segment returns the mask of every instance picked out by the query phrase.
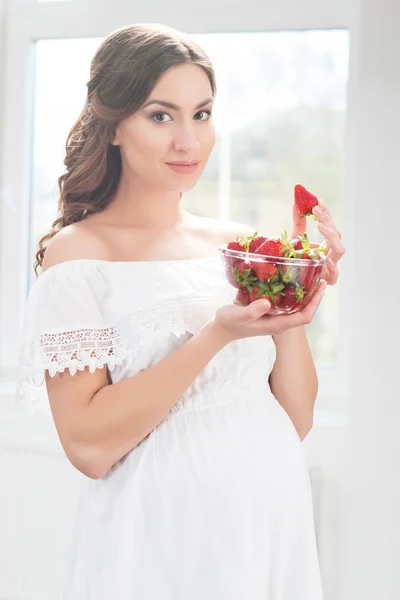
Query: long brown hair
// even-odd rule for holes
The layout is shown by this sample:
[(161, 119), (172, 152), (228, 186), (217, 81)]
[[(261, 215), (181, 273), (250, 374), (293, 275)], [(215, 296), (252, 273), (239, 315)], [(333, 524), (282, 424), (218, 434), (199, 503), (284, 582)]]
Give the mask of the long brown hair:
[(170, 67), (188, 63), (197, 64), (204, 69), (210, 80), (213, 96), (217, 93), (213, 65), (204, 51), (184, 34), (166, 26), (160, 25), (137, 24), (119, 28), (104, 39), (92, 60), (85, 104), (77, 120), (67, 136), (65, 160), (66, 172), (58, 178), (59, 196), (58, 215), (50, 231), (40, 239), (34, 267), (35, 275), (42, 264), (47, 244), (58, 231), (71, 224), (83, 220), (86, 216), (103, 210), (111, 200), (117, 188), (121, 173), (121, 159), (119, 147), (111, 144), (117, 124), (140, 108), (161, 75)]

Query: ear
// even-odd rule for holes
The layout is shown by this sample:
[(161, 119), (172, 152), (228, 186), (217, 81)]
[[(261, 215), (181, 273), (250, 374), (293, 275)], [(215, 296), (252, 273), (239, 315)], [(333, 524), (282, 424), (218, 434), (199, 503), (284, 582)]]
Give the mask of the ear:
[(112, 136), (112, 138), (110, 143), (115, 146), (119, 146), (120, 145), (119, 136), (119, 130), (118, 126), (116, 126), (113, 131)]

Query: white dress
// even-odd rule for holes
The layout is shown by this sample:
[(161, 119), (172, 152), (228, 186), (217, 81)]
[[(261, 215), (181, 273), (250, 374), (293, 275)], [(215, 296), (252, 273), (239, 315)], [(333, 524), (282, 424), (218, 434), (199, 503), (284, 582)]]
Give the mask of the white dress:
[[(290, 418), (272, 394), (267, 381), (276, 357), (274, 340), (269, 336), (234, 341), (217, 353), (161, 423), (141, 443), (116, 463), (102, 479), (86, 479), (75, 521), (74, 531), (63, 583), (63, 600), (323, 600), (314, 524), (310, 482), (302, 443)], [(18, 406), (41, 410), (51, 417), (43, 374), (46, 368), (53, 374), (68, 368), (72, 374), (88, 365), (92, 371), (108, 364), (113, 383), (153, 366), (198, 331), (212, 318), (218, 306), (232, 302), (236, 291), (225, 282), (219, 255), (204, 258), (146, 262), (115, 262), (87, 259), (70, 260), (47, 269), (31, 287), (23, 320), (17, 394)]]

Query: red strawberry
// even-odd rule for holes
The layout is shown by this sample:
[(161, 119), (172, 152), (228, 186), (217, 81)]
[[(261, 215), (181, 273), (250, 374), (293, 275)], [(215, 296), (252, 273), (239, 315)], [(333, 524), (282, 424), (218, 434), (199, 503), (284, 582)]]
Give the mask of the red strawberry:
[(244, 260), (240, 260), (236, 265), (237, 270), (238, 268), (239, 273), (243, 274), (245, 273), (247, 269), (251, 269), (252, 267), (251, 263), (248, 261)]
[(318, 283), (320, 277), (323, 269), (323, 265), (321, 261), (321, 265), (309, 265), (301, 267), (300, 270), (299, 284), (304, 290), (308, 292), (314, 289)]
[(295, 250), (301, 250), (302, 248), (302, 243), (301, 239), (296, 238), (292, 240), (293, 245)]
[(254, 253), (259, 246), (268, 239), (267, 238), (266, 236), (258, 235), (258, 232), (255, 232), (252, 236), (248, 236), (248, 250), (250, 253)]
[(239, 289), (236, 295), (236, 302), (241, 305), (244, 306), (248, 305), (250, 303), (249, 292), (246, 288), (243, 288)]
[(248, 262), (244, 260), (240, 260), (235, 266), (231, 267), (227, 266), (227, 271), (231, 271), (231, 275), (228, 276), (228, 280), (234, 287), (239, 288), (243, 287), (250, 288), (255, 284), (257, 280), (252, 271), (252, 265)]
[(318, 205), (318, 198), (307, 190), (305, 187), (297, 183), (294, 187), (294, 201), (300, 212), (302, 216), (312, 215), (312, 209)]
[(309, 243), (307, 232), (303, 234), (300, 233), (297, 237), (290, 240), (295, 250), (300, 250), (304, 248), (309, 248), (310, 246), (310, 241)]
[(299, 272), (301, 268), (300, 266), (288, 265), (279, 265), (278, 268), (279, 272), (279, 276), (282, 282), (286, 284), (295, 284), (299, 277)]
[(260, 245), (258, 247), (254, 253), (269, 256), (283, 256), (285, 249), (281, 242), (279, 237), (275, 236), (276, 237), (269, 238)]
[(227, 249), (232, 250), (245, 252), (246, 248), (242, 240), (242, 238), (237, 237), (236, 240), (230, 241), (227, 245)]
[(301, 304), (303, 302), (304, 298), (307, 293), (301, 286), (297, 285), (291, 285), (286, 286), (285, 291), (285, 295), (283, 301), (286, 308), (290, 309)]
[[(238, 268), (238, 273), (243, 274), (246, 270), (245, 266), (246, 262), (236, 257), (234, 264), (226, 263), (226, 276), (230, 284), (235, 287), (239, 288), (239, 284), (235, 274), (236, 273), (235, 268)], [(226, 260), (232, 257), (225, 257)], [(252, 268), (249, 264), (248, 267)]]
[(318, 260), (321, 258), (321, 254), (327, 253), (327, 248), (322, 247), (318, 247), (312, 248), (306, 232), (304, 234), (300, 234), (297, 238), (292, 239), (291, 241), (296, 252), (292, 253), (294, 258), (303, 258), (313, 260)]
[(294, 248), (286, 230), (280, 237), (276, 236), (269, 238), (264, 242), (256, 249), (255, 253), (267, 256), (288, 257), (292, 256)]
[(269, 291), (269, 290), (265, 292), (265, 296), (262, 290), (260, 285), (260, 287), (254, 286), (250, 292), (249, 291), (249, 296), (250, 302), (253, 302), (260, 299), (261, 298), (266, 297), (269, 299), (268, 295)]
[[(239, 255), (229, 255), (229, 251), (229, 250), (241, 252), (246, 252), (246, 248), (242, 237), (237, 236), (236, 240), (233, 240), (228, 243), (225, 251), (224, 249), (224, 257), (225, 263), (227, 267), (227, 275), (228, 281), (231, 281), (230, 272), (230, 268), (239, 262), (243, 258)], [(228, 255), (227, 256), (226, 251), (228, 251)]]
[(274, 283), (262, 282), (264, 283), (259, 282), (258, 284), (253, 286), (249, 293), (250, 299), (250, 303), (261, 298), (266, 298), (270, 301), (272, 305), (276, 306), (280, 304), (282, 300), (284, 285), (278, 282)]
[(268, 280), (276, 274), (278, 270), (277, 266), (271, 263), (251, 261), (252, 268), (256, 275), (259, 280)]
[(318, 252), (313, 248), (304, 248), (300, 250), (295, 250), (294, 258), (297, 258), (311, 260), (319, 260), (320, 258)]

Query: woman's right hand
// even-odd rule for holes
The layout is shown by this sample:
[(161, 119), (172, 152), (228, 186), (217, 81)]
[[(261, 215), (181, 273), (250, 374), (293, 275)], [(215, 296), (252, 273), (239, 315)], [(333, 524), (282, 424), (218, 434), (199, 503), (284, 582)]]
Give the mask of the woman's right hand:
[(289, 329), (297, 327), (311, 323), (322, 299), (326, 285), (326, 281), (321, 280), (317, 289), (311, 301), (301, 310), (293, 314), (268, 316), (268, 312), (271, 307), (271, 303), (267, 300), (258, 300), (249, 304), (248, 306), (241, 306), (234, 303), (229, 305), (224, 305), (217, 310), (213, 321), (213, 327), (216, 332), (227, 343), (231, 341), (250, 337), (268, 335), (277, 335), (282, 333)]

